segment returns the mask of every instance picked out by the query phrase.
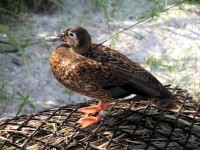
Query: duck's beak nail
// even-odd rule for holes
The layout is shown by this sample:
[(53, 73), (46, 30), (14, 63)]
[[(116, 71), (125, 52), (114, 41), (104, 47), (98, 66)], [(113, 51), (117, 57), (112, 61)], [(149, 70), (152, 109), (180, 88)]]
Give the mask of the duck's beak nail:
[(63, 38), (60, 36), (49, 36), (44, 38), (46, 39), (44, 40), (51, 42), (59, 41)]

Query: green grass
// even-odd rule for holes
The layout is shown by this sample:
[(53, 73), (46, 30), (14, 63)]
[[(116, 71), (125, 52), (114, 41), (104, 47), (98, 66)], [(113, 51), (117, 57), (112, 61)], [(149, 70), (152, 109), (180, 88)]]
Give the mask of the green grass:
[(7, 43), (12, 43), (12, 44), (18, 51), (22, 56), (25, 64), (26, 64), (28, 75), (30, 83), (31, 81), (31, 72), (29, 62), (24, 49), (22, 48), (24, 47), (21, 47), (20, 43), (18, 43), (9, 31), (8, 31), (4, 28), (0, 26), (0, 33), (4, 34), (8, 38), (9, 42), (5, 41)]
[(27, 11), (27, 6), (24, 0), (1, 0), (0, 3), (0, 9), (1, 7), (0, 12), (3, 13), (8, 13), (15, 16), (19, 14), (24, 13)]
[(18, 110), (16, 114), (16, 116), (18, 116), (22, 110), (26, 105), (30, 105), (28, 106), (33, 109), (35, 108), (35, 105), (30, 101), (29, 97), (29, 93), (25, 95), (23, 94), (21, 93), (23, 92), (18, 91), (17, 94), (16, 100), (17, 98), (18, 100), (22, 101), (18, 108)]
[(0, 48), (0, 53), (6, 54), (7, 53), (17, 53), (18, 51), (18, 49), (14, 47), (13, 46), (11, 42), (7, 41), (1, 41), (0, 39), (0, 46), (4, 47), (2, 48)]
[[(189, 47), (182, 55), (176, 58), (175, 59), (173, 54), (172, 54), (174, 50), (173, 50), (158, 57), (157, 57), (153, 55), (149, 56), (147, 60), (145, 61), (144, 66), (150, 68), (150, 72), (162, 72), (162, 73), (167, 75), (163, 76), (162, 76), (166, 81), (174, 86), (182, 87), (183, 88), (188, 86), (192, 84), (191, 82), (190, 84), (190, 77), (188, 71), (187, 73), (187, 69), (191, 68), (195, 64), (188, 64), (188, 59), (192, 59), (193, 54), (192, 53), (192, 47)], [(195, 89), (198, 91), (200, 91), (200, 89)], [(182, 74), (182, 76), (179, 75)]]
[(6, 108), (6, 107), (8, 104), (8, 102), (11, 102), (13, 98), (13, 96), (9, 93), (7, 89), (8, 83), (1, 79), (3, 78), (0, 77), (1, 82), (0, 83), (0, 102), (2, 106), (3, 104), (4, 107), (1, 106), (0, 113), (0, 118), (1, 116), (4, 112)]
[(24, 18), (22, 14), (25, 14), (23, 13), (27, 12), (27, 7), (24, 0), (1, 0), (0, 3), (0, 23), (4, 23), (9, 24), (12, 22), (14, 22), (19, 19), (22, 19), (23, 21)]
[(81, 25), (84, 21), (85, 17), (84, 16), (80, 16), (75, 13), (74, 13), (73, 9), (68, 9), (70, 8), (65, 5), (63, 5), (63, 3), (59, 0), (49, 0), (59, 7), (63, 9), (61, 10), (63, 10), (67, 13), (69, 14), (69, 13), (75, 17), (79, 19)]
[(190, 4), (199, 5), (200, 4), (200, 0), (187, 0), (187, 3)]
[(67, 99), (70, 103), (74, 103), (73, 102), (72, 96), (74, 95), (74, 92), (66, 88), (64, 88), (63, 93), (66, 93), (67, 97)]
[[(109, 27), (110, 14), (109, 13), (108, 8), (111, 2), (108, 0), (85, 0), (85, 5), (91, 5), (91, 6), (90, 10), (95, 12), (96, 11), (100, 11), (102, 14), (102, 18), (103, 16), (105, 20), (108, 27)], [(118, 1), (115, 2), (118, 3)]]
[[(4, 34), (8, 39), (8, 41), (1, 41), (2, 44), (11, 44), (15, 47), (14, 51), (11, 51), (13, 52), (17, 52), (20, 53), (26, 66), (28, 74), (29, 82), (26, 93), (26, 96), (24, 96), (18, 92), (20, 94), (18, 94), (23, 100), (22, 104), (19, 107), (18, 111), (16, 115), (18, 115), (21, 111), (25, 105), (25, 104), (29, 103), (30, 105), (31, 106), (30, 102), (28, 102), (29, 95), (30, 93), (31, 77), (31, 71), (28, 58), (27, 57), (24, 49), (23, 48), (17, 40), (13, 37), (11, 33), (4, 28), (0, 26), (0, 33)], [(4, 99), (10, 100), (9, 99), (8, 97), (3, 97), (2, 95), (6, 95), (7, 92), (5, 90), (2, 90), (2, 91), (1, 98)], [(10, 50), (4, 50), (4, 53), (7, 54), (7, 52), (11, 52)], [(3, 86), (3, 89), (4, 89), (5, 86)]]
[(94, 0), (90, 2), (94, 2), (93, 3), (96, 7), (97, 8), (101, 8), (103, 12), (103, 14), (106, 20), (107, 25), (109, 26), (109, 19), (108, 8), (107, 10), (109, 2), (108, 0)]
[[(102, 13), (105, 18), (107, 25), (108, 27), (109, 25), (109, 15), (108, 10), (109, 0), (92, 0), (88, 1), (85, 1), (86, 5), (88, 4), (86, 3), (91, 3), (94, 10), (101, 10)], [(87, 16), (82, 15), (84, 16), (80, 16), (73, 12), (73, 9), (71, 9), (68, 7), (62, 4), (63, 3), (59, 0), (51, 0), (54, 4), (61, 8), (67, 13), (69, 13), (69, 12), (74, 16), (79, 19), (79, 23), (80, 25), (87, 21), (86, 19), (90, 19), (85, 17)]]
[[(109, 46), (110, 48), (115, 49), (116, 45), (117, 43), (118, 45), (118, 39), (119, 41), (120, 34), (117, 34), (117, 35), (113, 37), (110, 41)], [(119, 32), (119, 29), (116, 31), (115, 32), (113, 35), (114, 35)]]
[(1, 78), (0, 87), (0, 101), (4, 101), (10, 98), (8, 95), (9, 93), (8, 94), (6, 87), (7, 89), (7, 85), (4, 80), (3, 82)]

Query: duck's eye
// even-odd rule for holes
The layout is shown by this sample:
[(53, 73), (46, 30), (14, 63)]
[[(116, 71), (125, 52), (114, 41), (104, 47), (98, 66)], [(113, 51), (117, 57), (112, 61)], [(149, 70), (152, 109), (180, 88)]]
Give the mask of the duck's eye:
[(70, 31), (68, 32), (68, 36), (74, 39), (76, 39), (76, 34)]

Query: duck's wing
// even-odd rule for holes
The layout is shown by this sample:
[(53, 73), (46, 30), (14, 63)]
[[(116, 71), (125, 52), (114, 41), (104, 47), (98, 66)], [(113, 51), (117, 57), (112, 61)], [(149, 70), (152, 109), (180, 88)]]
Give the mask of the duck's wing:
[[(160, 90), (156, 88), (157, 87), (152, 84), (153, 83), (149, 83), (152, 81), (145, 80), (140, 77), (143, 75), (135, 75), (137, 74), (133, 75), (132, 76), (131, 80), (125, 80), (124, 83), (117, 84), (113, 82), (114, 84), (107, 86), (102, 87), (102, 88), (112, 94), (112, 98), (121, 98), (126, 97), (132, 94), (134, 94), (146, 97), (160, 97)], [(122, 73), (121, 75), (123, 75)]]
[[(116, 51), (115, 51), (103, 46), (100, 50), (102, 50), (101, 55), (100, 53), (96, 59), (97, 61), (101, 62), (99, 66), (96, 68), (100, 68), (101, 72), (103, 76), (103, 82), (107, 84), (102, 84), (102, 88), (108, 92), (109, 92), (112, 98), (121, 98), (134, 94), (147, 97), (158, 97), (167, 98), (171, 97), (171, 93), (150, 73), (136, 63), (132, 61), (124, 55)], [(110, 69), (104, 69), (102, 68), (107, 68), (105, 66)], [(107, 77), (104, 75), (108, 75)]]

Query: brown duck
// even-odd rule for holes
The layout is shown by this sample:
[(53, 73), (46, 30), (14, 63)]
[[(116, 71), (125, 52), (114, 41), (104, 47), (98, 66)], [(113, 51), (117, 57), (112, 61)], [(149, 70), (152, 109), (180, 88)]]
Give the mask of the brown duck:
[(83, 128), (88, 127), (99, 122), (105, 115), (110, 103), (117, 100), (122, 99), (134, 94), (137, 95), (150, 98), (170, 99), (174, 97), (153, 75), (143, 68), (136, 63), (131, 60), (124, 55), (114, 50), (100, 44), (92, 43), (91, 37), (87, 30), (82, 27), (78, 26), (74, 26), (66, 30), (65, 32), (58, 36), (46, 37), (46, 40), (51, 42), (59, 40), (65, 42), (65, 44), (60, 45), (52, 54), (50, 58), (50, 65), (53, 73), (57, 80), (66, 87), (71, 90), (87, 96), (95, 98), (100, 100), (100, 103), (98, 105), (94, 105), (78, 109), (78, 111), (88, 114), (92, 114), (99, 113), (96, 117), (87, 115), (82, 118), (78, 121), (82, 126)]

